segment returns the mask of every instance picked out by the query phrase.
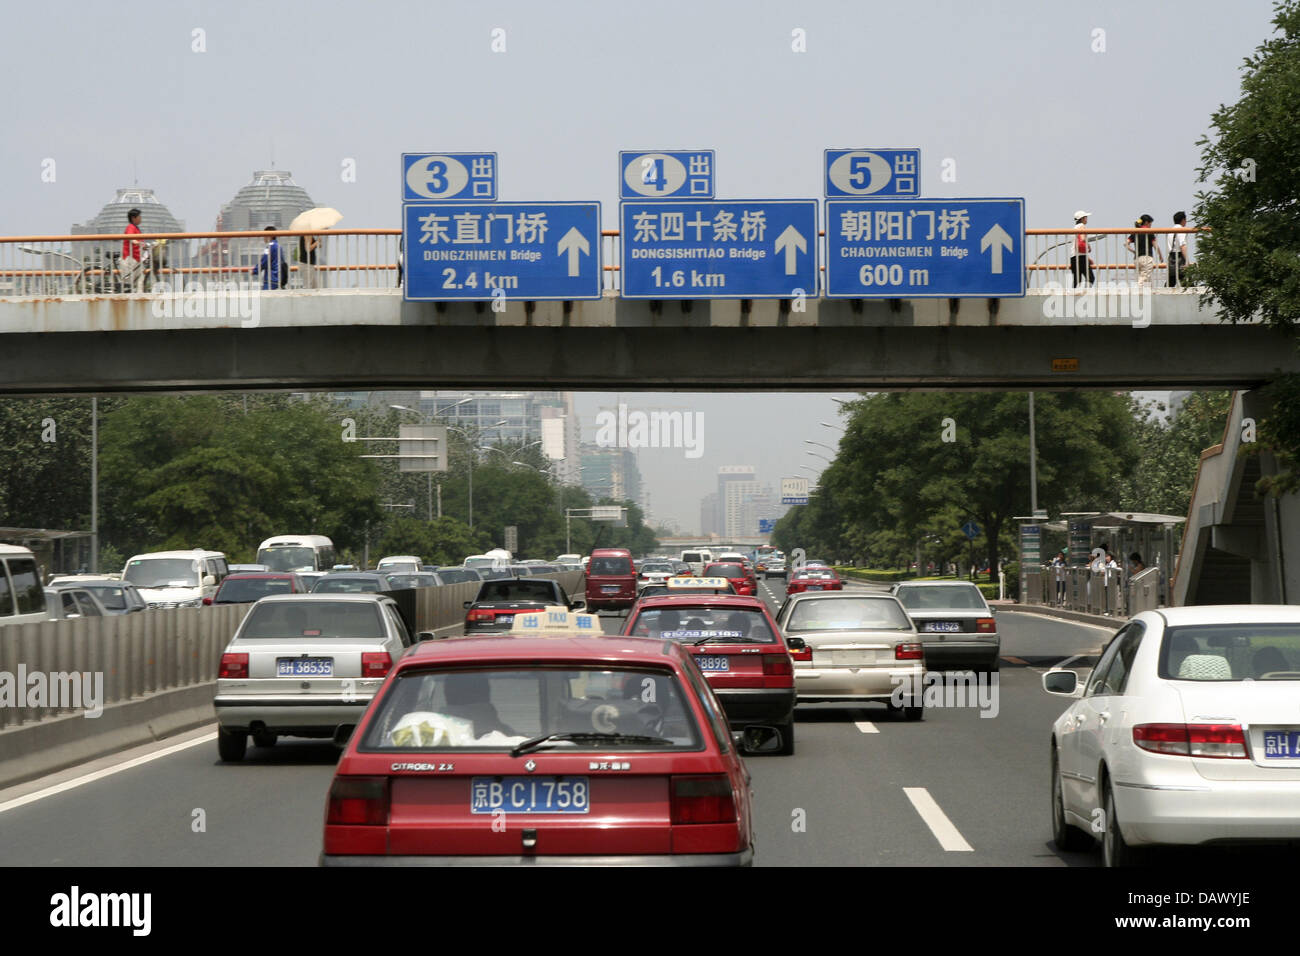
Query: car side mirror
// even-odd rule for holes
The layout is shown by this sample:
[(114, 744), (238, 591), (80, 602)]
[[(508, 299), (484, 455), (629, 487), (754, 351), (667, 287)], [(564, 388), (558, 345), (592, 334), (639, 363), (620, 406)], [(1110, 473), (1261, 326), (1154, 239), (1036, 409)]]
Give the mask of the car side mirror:
[(342, 747), (346, 745), (355, 729), (355, 725), (351, 724), (341, 724), (336, 726), (333, 736), (333, 741), (335, 745)]
[(796, 637), (788, 637), (786, 640), (786, 645), (789, 650), (796, 651), (801, 651), (805, 650), (807, 646), (803, 638)]
[(438, 639), (436, 633), (432, 631), (419, 631), (417, 634), (417, 642), (424, 642)]
[(207, 587), (215, 586), (216, 581), (215, 576), (208, 574), (203, 576), (202, 581), (202, 586)]
[(1044, 674), (1042, 678), (1043, 688), (1048, 693), (1061, 696), (1074, 697), (1078, 696), (1079, 682), (1078, 674), (1070, 670), (1053, 670)]
[(576, 610), (585, 608), (585, 600), (575, 600), (571, 605), (571, 609)]
[(470, 601), (465, 601), (462, 608), (467, 609), (471, 608), (474, 602)]
[(754, 725), (735, 735), (737, 747), (747, 753), (756, 754), (776, 753), (782, 748), (782, 737), (780, 732), (777, 728), (765, 725)]

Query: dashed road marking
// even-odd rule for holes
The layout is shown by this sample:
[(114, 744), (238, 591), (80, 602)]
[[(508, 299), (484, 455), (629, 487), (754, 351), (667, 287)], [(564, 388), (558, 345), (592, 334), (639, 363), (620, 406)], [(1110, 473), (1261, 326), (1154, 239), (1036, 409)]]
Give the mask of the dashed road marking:
[(956, 852), (973, 852), (973, 848), (966, 842), (955, 826), (938, 805), (926, 788), (914, 787), (904, 787), (904, 792), (922, 819), (927, 825), (945, 851)]
[(874, 723), (867, 721), (860, 721), (855, 722), (855, 726), (862, 734), (875, 734), (879, 732)]

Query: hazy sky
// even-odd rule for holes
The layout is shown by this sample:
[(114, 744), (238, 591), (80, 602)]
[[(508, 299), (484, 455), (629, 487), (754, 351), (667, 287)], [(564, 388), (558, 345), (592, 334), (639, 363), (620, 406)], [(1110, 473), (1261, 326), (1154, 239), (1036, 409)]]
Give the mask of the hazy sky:
[[(5, 8), (6, 112), (0, 155), (7, 234), (58, 234), (96, 214), (121, 185), (149, 186), (191, 230), (211, 229), (220, 206), (261, 167), (288, 169), (319, 204), (339, 207), (347, 228), (399, 225), (399, 162), (402, 151), (483, 149), (499, 152), (501, 200), (601, 200), (605, 227), (615, 224), (619, 149), (714, 148), (719, 198), (821, 198), (824, 147), (919, 146), (925, 196), (1024, 196), (1030, 227), (1069, 226), (1075, 208), (1091, 210), (1095, 227), (1126, 226), (1143, 211), (1165, 224), (1174, 210), (1193, 208), (1198, 140), (1214, 108), (1238, 98), (1240, 61), (1270, 34), (1267, 0), (1067, 3), (912, 0), (908, 3), (746, 0), (673, 2), (405, 2), (138, 0), (132, 3), (21, 3)], [(761, 394), (627, 396), (642, 406), (690, 407), (706, 412), (704, 456), (685, 460), (680, 450), (641, 453), (654, 510), (694, 529), (700, 500), (721, 464), (755, 464), (763, 481), (803, 472), (805, 436), (834, 445), (835, 432), (807, 422), (838, 421), (828, 396)], [(580, 404), (588, 417), (615, 397), (587, 395)], [(944, 160), (955, 160), (956, 182), (940, 181)]]

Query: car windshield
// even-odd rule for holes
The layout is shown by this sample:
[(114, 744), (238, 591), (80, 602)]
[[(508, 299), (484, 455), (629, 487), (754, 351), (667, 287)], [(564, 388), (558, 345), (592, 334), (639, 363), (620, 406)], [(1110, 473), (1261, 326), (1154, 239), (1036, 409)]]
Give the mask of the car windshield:
[(342, 576), (327, 576), (320, 579), (312, 589), (312, 593), (374, 593), (389, 587), (386, 583), (382, 586), (377, 579)]
[(748, 643), (774, 643), (776, 639), (763, 613), (759, 609), (718, 606), (685, 606), (677, 604), (671, 607), (646, 608), (637, 614), (631, 633), (635, 636), (670, 639), (690, 643), (702, 641)]
[(977, 588), (972, 585), (900, 587), (897, 594), (899, 599), (908, 610), (975, 610), (984, 611), (986, 606), (982, 596)]
[(1300, 624), (1230, 624), (1170, 627), (1165, 631), (1159, 659), (1159, 676), (1164, 679), (1204, 681), (1279, 680), (1300, 680)]
[(425, 573), (412, 574), (391, 574), (395, 589), (420, 588), (434, 586), (439, 582), (433, 574)]
[(113, 610), (127, 610), (128, 604), (125, 590), (121, 585), (89, 583), (85, 585), (86, 589), (93, 592), (106, 609)]
[(269, 570), (276, 571), (291, 571), (301, 569), (316, 570), (316, 555), (313, 548), (297, 546), (269, 547), (259, 551), (257, 563), (266, 565)]
[(747, 577), (745, 570), (740, 564), (714, 564), (707, 567), (704, 572), (704, 577), (725, 577), (731, 579), (741, 579)]
[(473, 557), (465, 559), (464, 566), (471, 569), (483, 567), (490, 567), (495, 563), (495, 559), (486, 557)]
[(893, 598), (849, 597), (815, 597), (795, 602), (785, 626), (786, 631), (871, 630), (911, 630), (912, 624), (900, 605)]
[(588, 574), (593, 576), (600, 575), (627, 575), (632, 573), (630, 558), (622, 557), (600, 557), (591, 559), (588, 570)]
[[(609, 750), (612, 742), (620, 750), (676, 750), (700, 748), (699, 733), (678, 680), (672, 672), (660, 669), (587, 667), (570, 664), (560, 667), (510, 665), (499, 669), (451, 670), (405, 669), (372, 708), (373, 716), (359, 749), (364, 751), (460, 749), (503, 750), (544, 735), (593, 735), (593, 739), (551, 740), (537, 750)], [(663, 743), (621, 743), (597, 738), (612, 734), (663, 739)]]
[(486, 583), (481, 586), (477, 602), (546, 602), (557, 601), (559, 597), (552, 582), (543, 580), (516, 579)]
[(161, 588), (170, 586), (183, 587), (199, 587), (199, 581), (196, 561), (191, 558), (152, 558), (131, 560), (123, 575), (123, 579), (141, 588)]
[(293, 592), (290, 578), (238, 578), (228, 577), (222, 584), (214, 600), (218, 603), (241, 603), (254, 602), (267, 595)]
[(641, 564), (640, 574), (657, 573), (663, 573), (674, 574), (675, 568), (671, 564), (660, 562), (652, 562)]
[(337, 638), (348, 639), (382, 638), (385, 634), (378, 605), (368, 602), (316, 601), (273, 602), (255, 605), (248, 615), (239, 636), (243, 639)]

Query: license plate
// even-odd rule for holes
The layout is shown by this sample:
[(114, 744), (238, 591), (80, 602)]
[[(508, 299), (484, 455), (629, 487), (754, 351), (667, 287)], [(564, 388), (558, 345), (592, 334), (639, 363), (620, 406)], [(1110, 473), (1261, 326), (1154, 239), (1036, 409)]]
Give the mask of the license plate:
[(697, 664), (701, 671), (707, 671), (722, 672), (729, 671), (729, 658), (725, 656), (703, 656), (697, 655), (695, 659)]
[(823, 585), (811, 585), (806, 587), (806, 591), (819, 591), (823, 590)]
[(513, 614), (497, 614), (495, 618), (495, 623), (505, 623), (514, 621), (515, 615)]
[(497, 811), (508, 813), (588, 813), (590, 804), (588, 780), (587, 776), (547, 777), (513, 776), (476, 776), (471, 779), (471, 811), (475, 814), (491, 814)]
[(616, 585), (604, 585), (600, 587), (603, 594), (609, 594), (618, 593), (620, 590), (620, 586)]
[(333, 660), (328, 658), (277, 658), (277, 677), (291, 677), (304, 676), (331, 677)]
[(1300, 731), (1263, 731), (1265, 759), (1300, 759)]
[(923, 632), (961, 632), (962, 629), (960, 624), (956, 622), (925, 622), (922, 628)]
[(837, 650), (831, 652), (831, 662), (833, 666), (857, 666), (874, 664), (876, 660), (876, 654), (874, 650)]

